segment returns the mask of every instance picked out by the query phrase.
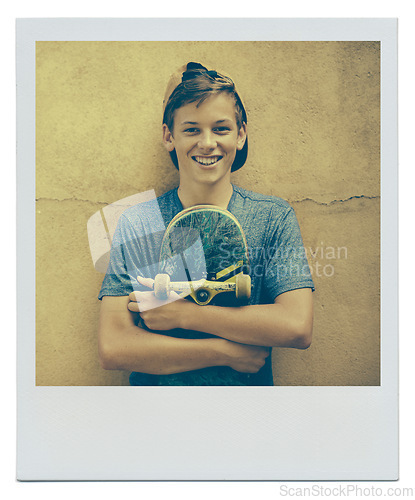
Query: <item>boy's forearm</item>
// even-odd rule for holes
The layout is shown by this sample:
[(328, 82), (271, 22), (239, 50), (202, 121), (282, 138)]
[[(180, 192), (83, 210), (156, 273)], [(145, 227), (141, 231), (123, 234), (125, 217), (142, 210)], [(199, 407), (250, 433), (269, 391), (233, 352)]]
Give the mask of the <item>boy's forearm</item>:
[(252, 345), (275, 347), (283, 347), (306, 348), (310, 345), (311, 337), (312, 322), (302, 320), (300, 315), (297, 316), (279, 304), (270, 304), (266, 305), (256, 305), (232, 308), (213, 306), (201, 307), (190, 309), (183, 320), (183, 325), (187, 329), (206, 332), (232, 341)]
[(172, 374), (214, 366), (222, 366), (227, 364), (226, 345), (224, 339), (184, 339), (171, 337), (147, 331), (139, 327), (132, 326), (113, 333), (101, 332), (99, 346), (101, 364), (104, 369), (136, 371), (151, 374)]

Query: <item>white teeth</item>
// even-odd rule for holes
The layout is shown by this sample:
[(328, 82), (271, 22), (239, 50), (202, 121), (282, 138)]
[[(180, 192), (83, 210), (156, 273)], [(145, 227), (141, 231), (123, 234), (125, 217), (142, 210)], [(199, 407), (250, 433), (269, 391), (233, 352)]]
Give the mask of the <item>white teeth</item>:
[(199, 163), (203, 165), (210, 165), (216, 163), (222, 157), (218, 156), (208, 157), (195, 156), (194, 159)]

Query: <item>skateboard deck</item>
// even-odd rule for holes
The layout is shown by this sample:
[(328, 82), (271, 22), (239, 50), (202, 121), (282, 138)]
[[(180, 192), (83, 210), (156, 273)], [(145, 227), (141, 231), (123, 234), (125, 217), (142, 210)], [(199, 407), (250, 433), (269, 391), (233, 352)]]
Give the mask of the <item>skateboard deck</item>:
[(228, 306), (236, 306), (248, 303), (251, 290), (251, 282), (249, 274), (249, 260), (247, 244), (243, 230), (239, 222), (229, 211), (213, 205), (198, 205), (184, 210), (175, 216), (167, 227), (161, 244), (159, 272), (155, 279), (154, 292), (159, 299), (166, 299), (172, 290), (200, 305), (214, 304)]

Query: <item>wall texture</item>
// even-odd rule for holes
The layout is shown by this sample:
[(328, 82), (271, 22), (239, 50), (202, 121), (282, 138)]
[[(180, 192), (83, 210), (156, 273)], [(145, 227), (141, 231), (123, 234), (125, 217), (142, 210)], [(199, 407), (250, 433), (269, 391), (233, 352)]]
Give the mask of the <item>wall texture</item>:
[(314, 340), (309, 350), (273, 349), (275, 385), (379, 385), (380, 377), (380, 47), (378, 42), (36, 42), (36, 267), (37, 279), (36, 302), (36, 385), (78, 386), (128, 385), (128, 373), (101, 370), (97, 354), (97, 324), (100, 304), (97, 297), (103, 276), (93, 268), (86, 228), (87, 220), (98, 210), (122, 198), (151, 189), (159, 195), (177, 185), (178, 175), (161, 143), (161, 103), (169, 75), (188, 60), (200, 61), (215, 69), (223, 68), (236, 82), (248, 111), (249, 159), (242, 170), (234, 174), (233, 182), (247, 189), (279, 196), (290, 202), (297, 213), (316, 287)]

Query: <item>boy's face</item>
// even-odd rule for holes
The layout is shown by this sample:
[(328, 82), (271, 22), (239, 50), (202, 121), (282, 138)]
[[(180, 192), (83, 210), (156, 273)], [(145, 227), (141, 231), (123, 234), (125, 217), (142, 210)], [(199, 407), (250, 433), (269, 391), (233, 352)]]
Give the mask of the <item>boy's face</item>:
[(168, 151), (176, 150), (178, 160), (181, 185), (208, 184), (214, 184), (220, 182), (230, 182), (230, 172), (237, 151), (243, 148), (246, 138), (246, 127), (245, 123), (238, 131), (235, 114), (235, 106), (232, 97), (225, 93), (208, 97), (198, 108), (196, 103), (190, 103), (176, 110), (175, 114), (173, 131), (168, 130), (167, 125), (163, 125), (163, 139), (165, 146)]

